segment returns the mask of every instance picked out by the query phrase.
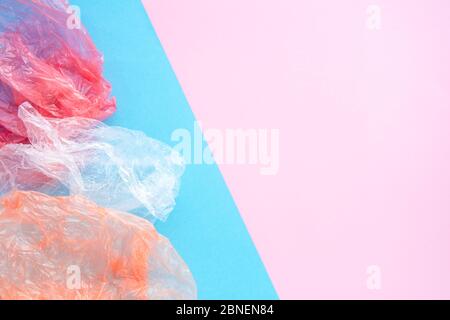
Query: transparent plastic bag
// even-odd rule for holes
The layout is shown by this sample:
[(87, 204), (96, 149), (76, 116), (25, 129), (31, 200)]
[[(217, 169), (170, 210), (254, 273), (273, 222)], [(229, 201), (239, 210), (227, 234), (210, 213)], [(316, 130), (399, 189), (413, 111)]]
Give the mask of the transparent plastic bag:
[(82, 25), (77, 28), (69, 28), (68, 22), (73, 14), (66, 0), (0, 0), (0, 145), (19, 141), (26, 142), (26, 136), (17, 119), (17, 107), (27, 100), (44, 116), (58, 118), (78, 116), (103, 120), (115, 112), (116, 103), (114, 98), (110, 98), (111, 86), (102, 76), (103, 58)]
[(100, 207), (81, 196), (54, 197), (35, 192), (22, 192), (16, 191), (3, 196), (0, 201), (0, 299), (171, 299), (196, 299), (196, 286), (189, 269), (167, 239), (158, 234), (150, 222), (130, 214)]
[(18, 115), (31, 144), (9, 144), (0, 148), (0, 195), (15, 189), (42, 192), (49, 195), (83, 195), (101, 206), (133, 213), (150, 218), (165, 220), (175, 205), (175, 198), (178, 192), (180, 178), (184, 170), (184, 164), (181, 155), (168, 146), (151, 138), (140, 132), (117, 127), (109, 127), (96, 120), (77, 117), (62, 119), (43, 118), (28, 102), (19, 107)]

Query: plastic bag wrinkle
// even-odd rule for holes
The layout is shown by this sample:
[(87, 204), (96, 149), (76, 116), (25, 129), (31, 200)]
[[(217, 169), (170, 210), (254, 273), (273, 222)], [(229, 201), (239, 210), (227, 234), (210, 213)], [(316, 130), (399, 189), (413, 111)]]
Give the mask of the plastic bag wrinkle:
[(189, 269), (167, 239), (158, 234), (150, 222), (130, 214), (100, 207), (81, 196), (54, 197), (35, 192), (24, 192), (15, 191), (0, 198), (0, 270), (0, 299), (196, 299), (196, 286)]
[(30, 144), (9, 144), (0, 149), (0, 194), (8, 192), (12, 189), (38, 191), (51, 195), (82, 194), (102, 206), (132, 213), (151, 218), (165, 220), (174, 207), (179, 188), (179, 180), (184, 171), (183, 158), (169, 146), (148, 137), (143, 133), (118, 127), (109, 127), (96, 120), (76, 117), (61, 119), (44, 118), (27, 102), (20, 106), (18, 114), (25, 127)]
[(27, 138), (23, 128), (18, 125), (18, 106), (28, 100), (43, 116), (59, 118), (77, 116), (102, 120), (113, 114), (116, 108), (115, 99), (110, 97), (111, 85), (102, 77), (103, 56), (99, 53), (84, 27), (72, 29), (67, 27), (68, 13), (68, 4), (62, 0), (2, 0), (0, 4), (0, 124), (5, 130), (0, 130), (0, 142), (16, 143), (7, 132)]

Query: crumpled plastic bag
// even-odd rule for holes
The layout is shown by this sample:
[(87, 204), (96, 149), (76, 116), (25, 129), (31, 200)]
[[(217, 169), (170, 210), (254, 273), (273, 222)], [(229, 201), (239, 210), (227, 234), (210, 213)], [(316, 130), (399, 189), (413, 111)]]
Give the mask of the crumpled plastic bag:
[(28, 102), (19, 107), (18, 115), (31, 144), (9, 144), (0, 148), (0, 195), (15, 189), (26, 191), (37, 191), (50, 195), (83, 195), (101, 206), (144, 216), (150, 219), (154, 218), (165, 220), (175, 205), (175, 198), (178, 192), (180, 177), (185, 169), (181, 155), (168, 146), (148, 137), (143, 133), (118, 127), (109, 127), (96, 120), (77, 117), (62, 119), (43, 118)]
[(158, 234), (150, 222), (130, 214), (103, 208), (80, 196), (54, 197), (35, 192), (23, 192), (15, 191), (0, 198), (0, 299), (160, 299), (196, 299), (196, 285), (188, 268), (167, 239)]
[(26, 142), (26, 134), (20, 126), (17, 116), (17, 107), (27, 100), (44, 116), (58, 118), (78, 116), (103, 120), (115, 112), (116, 103), (114, 98), (110, 98), (111, 86), (102, 76), (103, 59), (83, 26), (79, 28), (69, 28), (68, 24), (73, 14), (65, 0), (0, 0), (0, 146), (7, 143)]

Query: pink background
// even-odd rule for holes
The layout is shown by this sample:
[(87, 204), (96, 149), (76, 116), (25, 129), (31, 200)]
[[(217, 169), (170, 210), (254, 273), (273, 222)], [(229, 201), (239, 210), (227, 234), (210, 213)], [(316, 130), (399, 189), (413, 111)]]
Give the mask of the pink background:
[[(370, 2), (361, 0), (324, 1), (320, 0), (143, 0), (152, 22), (196, 116), (206, 128), (280, 128), (280, 173), (275, 176), (262, 176), (255, 166), (220, 166), (224, 176), (274, 284), (281, 298), (450, 298), (450, 140), (450, 2), (443, 0), (395, 0)], [(366, 28), (366, 8), (373, 3), (382, 8), (382, 30), (372, 31)], [(366, 268), (370, 265), (381, 266), (382, 290), (369, 290), (366, 286)]]

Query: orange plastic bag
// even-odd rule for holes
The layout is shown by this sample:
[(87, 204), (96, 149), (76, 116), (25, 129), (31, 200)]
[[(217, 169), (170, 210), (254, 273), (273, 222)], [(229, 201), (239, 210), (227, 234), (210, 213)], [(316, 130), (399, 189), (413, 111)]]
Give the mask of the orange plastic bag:
[(110, 98), (111, 86), (102, 76), (103, 58), (82, 25), (78, 28), (68, 28), (71, 12), (66, 0), (1, 0), (0, 5), (0, 146), (5, 143), (26, 142), (26, 135), (17, 118), (17, 107), (27, 100), (44, 116), (58, 118), (78, 116), (103, 120), (115, 112), (116, 104), (114, 98)]
[(195, 283), (188, 268), (167, 239), (158, 234), (151, 223), (141, 218), (125, 213), (103, 208), (80, 196), (54, 197), (35, 192), (20, 192), (16, 191), (4, 196), (0, 199), (0, 299), (196, 299)]

